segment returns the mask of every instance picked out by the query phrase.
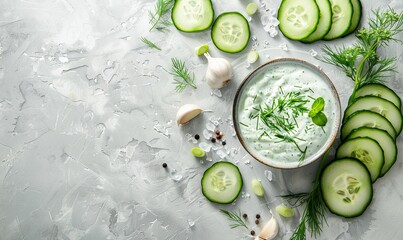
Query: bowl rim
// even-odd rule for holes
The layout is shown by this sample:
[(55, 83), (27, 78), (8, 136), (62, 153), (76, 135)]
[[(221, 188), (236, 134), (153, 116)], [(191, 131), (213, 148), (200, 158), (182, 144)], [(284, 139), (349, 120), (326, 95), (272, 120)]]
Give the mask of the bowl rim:
[[(233, 101), (232, 112), (232, 118), (236, 135), (242, 146), (254, 159), (265, 165), (278, 169), (282, 169), (286, 170), (291, 169), (297, 169), (311, 164), (316, 161), (330, 148), (331, 148), (335, 141), (339, 131), (341, 122), (341, 104), (339, 95), (333, 83), (327, 75), (318, 67), (313, 64), (301, 59), (295, 58), (291, 58), (287, 57), (285, 58), (278, 58), (264, 63), (253, 70), (243, 79), (241, 83), (238, 87)], [(335, 123), (328, 138), (327, 139), (325, 144), (314, 154), (309, 157), (309, 161), (305, 160), (299, 164), (290, 167), (285, 165), (281, 166), (281, 164), (277, 165), (270, 164), (270, 163), (261, 159), (249, 149), (248, 144), (246, 144), (242, 136), (239, 124), (236, 115), (238, 107), (239, 99), (241, 95), (241, 92), (246, 84), (252, 79), (254, 75), (266, 67), (273, 64), (279, 62), (295, 62), (306, 66), (312, 69), (321, 75), (321, 77), (327, 84), (331, 90), (333, 96), (335, 101)]]

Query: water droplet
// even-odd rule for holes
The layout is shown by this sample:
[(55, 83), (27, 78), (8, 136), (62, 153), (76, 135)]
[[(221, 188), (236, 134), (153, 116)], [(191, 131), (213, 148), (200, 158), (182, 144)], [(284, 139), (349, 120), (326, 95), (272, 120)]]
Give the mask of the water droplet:
[(288, 47), (286, 43), (282, 43), (280, 46), (281, 49), (285, 51), (288, 51)]
[(187, 221), (190, 228), (194, 227), (195, 223), (196, 222), (190, 219), (187, 220)]

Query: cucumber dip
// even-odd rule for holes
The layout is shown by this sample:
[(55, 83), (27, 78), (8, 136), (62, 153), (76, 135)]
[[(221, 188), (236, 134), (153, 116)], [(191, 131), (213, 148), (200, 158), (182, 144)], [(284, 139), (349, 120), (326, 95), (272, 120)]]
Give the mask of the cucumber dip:
[(264, 65), (248, 76), (239, 89), (236, 98), (234, 108), (234, 118), (236, 125), (236, 130), (242, 144), (250, 154), (260, 161), (273, 167), (286, 168), (293, 168), (308, 164), (318, 158), (332, 144), (337, 133), (340, 121), (340, 102), (336, 91), (327, 76), (314, 66), (305, 62), (293, 59), (282, 59), (273, 61)]

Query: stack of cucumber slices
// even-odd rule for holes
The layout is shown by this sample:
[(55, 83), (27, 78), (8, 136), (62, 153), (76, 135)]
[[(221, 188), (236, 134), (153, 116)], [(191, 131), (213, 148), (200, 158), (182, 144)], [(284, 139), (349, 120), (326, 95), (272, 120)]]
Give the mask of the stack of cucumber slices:
[(384, 176), (390, 169), (397, 159), (397, 152), (396, 139), (402, 130), (403, 120), (401, 109), (401, 101), (397, 94), (392, 90), (385, 86), (380, 84), (367, 84), (357, 90), (353, 100), (345, 110), (343, 122), (341, 129), (341, 136), (342, 142), (337, 150), (336, 155), (337, 160), (330, 163), (323, 171), (321, 177), (321, 187), (324, 200), (331, 212), (344, 217), (355, 217), (361, 215), (365, 210), (371, 201), (373, 192), (372, 185), (378, 178)]
[(250, 31), (249, 24), (245, 17), (238, 12), (226, 12), (219, 15), (214, 22), (214, 9), (211, 0), (176, 0), (172, 10), (172, 20), (175, 27), (182, 32), (198, 32), (206, 30), (212, 25), (211, 36), (213, 42), (218, 49), (224, 52), (231, 53), (237, 53), (246, 48), (250, 38)]
[(294, 40), (298, 40), (305, 43), (311, 43), (322, 39), (327, 40), (331, 40), (343, 37), (355, 31), (359, 24), (361, 17), (361, 5), (360, 0), (283, 0), (278, 12), (278, 18), (280, 22), (279, 27), (282, 33), (288, 38)]

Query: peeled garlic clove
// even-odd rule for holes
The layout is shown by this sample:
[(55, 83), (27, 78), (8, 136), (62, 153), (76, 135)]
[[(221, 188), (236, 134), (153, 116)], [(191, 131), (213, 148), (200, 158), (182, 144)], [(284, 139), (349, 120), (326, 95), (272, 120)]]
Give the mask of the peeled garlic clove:
[(225, 86), (230, 82), (230, 78), (232, 77), (232, 67), (228, 60), (227, 60), (223, 58), (215, 58), (211, 57), (208, 53), (204, 53), (208, 61), (208, 65), (206, 73), (206, 78), (208, 85), (212, 88), (221, 88)]
[(259, 234), (255, 239), (256, 240), (269, 240), (274, 239), (277, 235), (279, 231), (279, 227), (277, 222), (275, 218), (272, 216), (270, 220), (268, 221)]
[(199, 106), (192, 104), (186, 104), (179, 108), (179, 109), (176, 116), (176, 121), (178, 125), (183, 125), (185, 124), (197, 116), (202, 112), (202, 110)]

